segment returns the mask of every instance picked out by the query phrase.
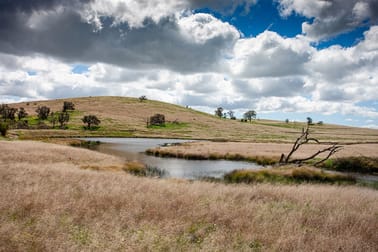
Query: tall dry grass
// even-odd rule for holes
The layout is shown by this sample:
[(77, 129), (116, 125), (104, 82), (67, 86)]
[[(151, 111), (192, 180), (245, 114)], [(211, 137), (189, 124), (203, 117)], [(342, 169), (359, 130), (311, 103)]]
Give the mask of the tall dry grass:
[[(122, 172), (109, 172), (78, 169), (83, 165), (87, 165), (91, 159), (106, 166), (117, 165), (120, 161), (109, 156), (84, 150), (48, 144), (0, 141), (0, 251), (196, 251), (251, 251), (376, 251), (378, 244), (378, 192), (370, 189), (349, 186), (345, 187), (310, 185), (288, 186), (266, 185), (228, 185), (176, 180), (163, 180), (135, 177)], [(49, 153), (49, 158), (44, 158), (44, 154)], [(45, 159), (40, 161), (34, 155)], [(25, 158), (16, 159), (24, 154)], [(16, 154), (10, 150), (16, 150)]]

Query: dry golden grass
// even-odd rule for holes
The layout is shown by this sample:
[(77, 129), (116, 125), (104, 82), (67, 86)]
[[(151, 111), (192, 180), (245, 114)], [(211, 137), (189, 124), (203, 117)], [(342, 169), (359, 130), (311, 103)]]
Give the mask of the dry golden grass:
[[(202, 141), (198, 142), (191, 142), (173, 146), (159, 147), (149, 150), (152, 153), (158, 153), (163, 156), (191, 157), (190, 156), (207, 158), (216, 157), (225, 158), (237, 155), (246, 159), (252, 159), (265, 158), (278, 161), (282, 153), (286, 154), (290, 152), (293, 144), (279, 143), (251, 143), (229, 142), (217, 142)], [(378, 144), (353, 144), (351, 145), (346, 145), (338, 152), (333, 157), (337, 158), (342, 157), (357, 157), (361, 156), (374, 157), (378, 157)], [(320, 150), (329, 146), (330, 145), (316, 144), (307, 144), (302, 146), (294, 153), (293, 158), (303, 158), (308, 157)], [(326, 154), (318, 156), (323, 158)]]
[[(180, 106), (149, 100), (142, 102), (135, 98), (119, 97), (88, 97), (84, 98), (75, 98), (12, 104), (13, 107), (24, 107), (30, 115), (35, 115), (36, 107), (46, 105), (54, 111), (62, 110), (63, 101), (72, 101), (77, 111), (72, 117), (69, 123), (69, 130), (29, 130), (11, 131), (25, 138), (40, 138), (63, 136), (81, 136), (85, 135), (112, 136), (133, 136), (178, 138), (245, 141), (264, 142), (292, 142), (297, 136), (304, 124), (298, 123), (286, 123), (277, 121), (257, 120), (251, 124), (232, 120), (223, 119)], [(314, 136), (326, 141), (355, 142), (378, 142), (378, 130), (366, 129), (332, 125), (313, 125)], [(157, 129), (146, 128), (146, 119), (156, 113), (163, 113), (168, 121), (178, 121), (185, 124), (181, 126)], [(101, 121), (101, 128), (97, 131), (83, 131), (81, 119), (85, 114), (93, 114), (98, 116)]]
[(116, 158), (85, 150), (62, 146), (31, 142), (0, 142), (0, 251), (7, 251), (217, 251), (376, 251), (378, 244), (378, 191), (350, 186), (345, 187), (312, 185), (284, 186), (262, 184), (249, 186), (245, 185), (230, 185), (174, 180), (162, 180), (134, 177), (123, 172), (92, 171), (79, 169), (82, 165), (93, 164), (108, 166), (117, 164), (123, 161)]

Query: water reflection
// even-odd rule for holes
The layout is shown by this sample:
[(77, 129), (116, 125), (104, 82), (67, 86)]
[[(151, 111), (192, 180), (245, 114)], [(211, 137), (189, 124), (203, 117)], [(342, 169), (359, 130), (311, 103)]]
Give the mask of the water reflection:
[(166, 171), (168, 177), (191, 179), (198, 179), (204, 177), (211, 177), (220, 178), (226, 173), (236, 169), (244, 169), (242, 168), (257, 169), (262, 167), (254, 163), (237, 161), (217, 160), (188, 160), (173, 158), (164, 158), (149, 156), (144, 153), (146, 149), (156, 147), (163, 144), (188, 142), (188, 140), (172, 139), (160, 139), (138, 138), (87, 138), (84, 140), (99, 141), (103, 143), (98, 146), (97, 150), (104, 153), (120, 156), (130, 161), (133, 160), (139, 161), (149, 166), (156, 167)]

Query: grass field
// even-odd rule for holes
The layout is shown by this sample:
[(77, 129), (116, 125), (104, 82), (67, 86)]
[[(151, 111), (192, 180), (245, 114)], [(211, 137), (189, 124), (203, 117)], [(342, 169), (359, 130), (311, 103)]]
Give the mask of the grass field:
[[(190, 142), (178, 145), (154, 148), (147, 151), (150, 154), (165, 157), (174, 157), (192, 159), (219, 159), (242, 160), (246, 160), (256, 162), (263, 164), (269, 164), (278, 162), (282, 153), (286, 154), (292, 149), (292, 144), (284, 143), (259, 143), (221, 142), (199, 141), (197, 142)], [(339, 151), (331, 158), (367, 157), (378, 158), (378, 144), (350, 144), (345, 146)], [(320, 150), (329, 146), (324, 144), (308, 144), (302, 146), (293, 156), (293, 158), (305, 158)], [(324, 153), (318, 157), (325, 157)]]
[(144, 178), (132, 176), (122, 171), (125, 160), (83, 149), (45, 143), (24, 141), (0, 141), (0, 251), (200, 251), (375, 251), (378, 246), (378, 194), (376, 190), (352, 186), (306, 185), (273, 185), (269, 184), (247, 185), (229, 185), (212, 183)]
[[(220, 118), (188, 108), (171, 104), (149, 100), (142, 102), (135, 98), (119, 97), (88, 97), (79, 98), (29, 102), (15, 104), (11, 104), (12, 107), (24, 107), (31, 117), (31, 122), (35, 121), (35, 111), (38, 106), (48, 106), (53, 111), (58, 111), (62, 109), (63, 101), (72, 101), (75, 105), (76, 111), (72, 114), (67, 130), (16, 130), (9, 132), (13, 135), (25, 139), (34, 139), (50, 137), (81, 136), (104, 136), (127, 137), (133, 136), (140, 137), (155, 137), (201, 139), (235, 141), (270, 142), (292, 142), (305, 125), (301, 123), (287, 123), (278, 121), (262, 120), (256, 120), (251, 123), (243, 123), (238, 121)], [(378, 143), (378, 130), (324, 124), (311, 126), (312, 135), (323, 141), (334, 141), (346, 143)], [(81, 119), (86, 114), (95, 114), (101, 121), (100, 129), (94, 131), (84, 131)], [(168, 122), (178, 121), (178, 124), (167, 124), (167, 127), (146, 127), (147, 118), (157, 113), (164, 114)]]

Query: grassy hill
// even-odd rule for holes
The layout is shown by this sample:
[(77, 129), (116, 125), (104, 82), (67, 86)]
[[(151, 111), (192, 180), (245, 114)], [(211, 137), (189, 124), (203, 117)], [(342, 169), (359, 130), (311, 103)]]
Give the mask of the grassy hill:
[[(12, 130), (10, 134), (15, 134), (24, 139), (46, 137), (91, 136), (134, 137), (154, 137), (177, 138), (223, 140), (265, 142), (290, 142), (294, 140), (304, 125), (303, 123), (287, 123), (279, 121), (263, 120), (256, 120), (251, 123), (243, 123), (239, 121), (218, 118), (212, 115), (176, 105), (150, 100), (140, 102), (138, 98), (116, 97), (87, 97), (83, 98), (61, 99), (56, 100), (27, 102), (14, 104), (10, 106), (19, 108), (23, 106), (29, 115), (29, 124), (37, 124), (35, 109), (39, 106), (48, 106), (53, 111), (61, 111), (64, 101), (72, 101), (75, 105), (75, 111), (71, 113), (71, 119), (66, 130), (53, 129), (47, 130)], [(378, 130), (324, 124), (311, 126), (314, 136), (324, 141), (333, 141), (353, 143), (362, 142), (378, 142)], [(81, 118), (89, 114), (95, 114), (101, 121), (100, 128), (94, 131), (84, 130)], [(164, 114), (167, 121), (176, 123), (167, 123), (166, 127), (159, 127), (147, 128), (146, 119), (157, 113)]]

